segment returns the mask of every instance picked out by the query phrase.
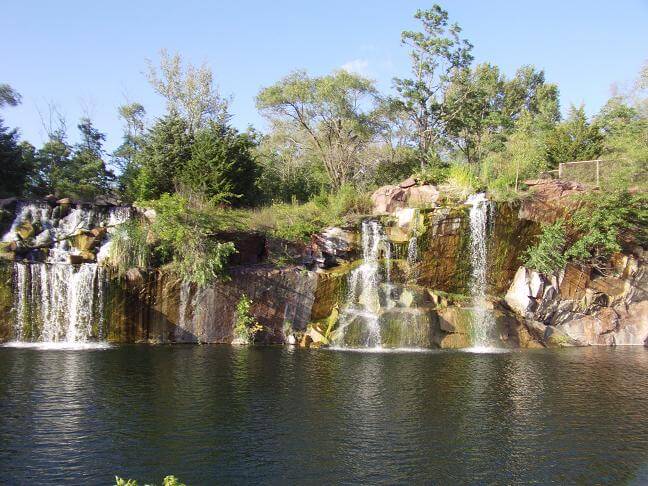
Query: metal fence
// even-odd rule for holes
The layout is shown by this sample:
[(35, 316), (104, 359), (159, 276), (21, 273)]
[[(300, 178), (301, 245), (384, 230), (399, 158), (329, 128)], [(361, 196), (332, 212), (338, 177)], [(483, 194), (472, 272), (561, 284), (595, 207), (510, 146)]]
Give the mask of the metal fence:
[(565, 179), (596, 187), (600, 187), (603, 182), (614, 176), (615, 172), (621, 168), (619, 162), (610, 160), (591, 160), (589, 161), (578, 161), (562, 163), (559, 164), (558, 175), (559, 179)]

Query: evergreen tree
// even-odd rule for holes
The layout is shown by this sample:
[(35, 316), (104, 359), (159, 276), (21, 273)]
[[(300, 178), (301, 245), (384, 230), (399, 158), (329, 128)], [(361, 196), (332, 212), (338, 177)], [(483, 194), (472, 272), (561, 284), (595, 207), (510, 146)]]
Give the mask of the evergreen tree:
[(4, 126), (2, 119), (0, 117), (0, 197), (19, 196), (23, 193), (31, 168), (23, 159), (21, 149), (18, 143), (18, 135), (17, 130), (11, 130)]
[(565, 162), (589, 160), (595, 159), (601, 154), (603, 147), (603, 136), (597, 124), (590, 124), (587, 120), (583, 106), (576, 108), (572, 106), (568, 118), (553, 129), (548, 135), (546, 140), (547, 152), (547, 159), (552, 167), (557, 167), (559, 163)]
[(191, 151), (191, 158), (183, 169), (180, 175), (180, 181), (188, 187), (204, 194), (214, 200), (227, 200), (233, 204), (251, 204), (254, 200), (256, 181), (258, 174), (258, 168), (251, 151), (255, 144), (251, 137), (247, 134), (242, 134), (233, 128), (213, 123), (197, 132)]
[(174, 191), (177, 177), (191, 156), (192, 138), (188, 131), (187, 123), (180, 117), (173, 115), (167, 115), (157, 121), (144, 137), (142, 149), (137, 154), (134, 159), (139, 169), (135, 183), (137, 199), (155, 199), (165, 193), (170, 193)]

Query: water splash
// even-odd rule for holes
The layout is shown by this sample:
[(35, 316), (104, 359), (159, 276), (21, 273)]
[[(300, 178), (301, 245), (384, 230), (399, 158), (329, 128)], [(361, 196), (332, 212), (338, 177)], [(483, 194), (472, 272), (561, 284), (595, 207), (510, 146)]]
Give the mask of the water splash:
[(495, 341), (492, 336), (495, 330), (495, 323), (492, 315), (488, 310), (486, 304), (487, 270), (487, 240), (489, 205), (485, 193), (479, 193), (470, 196), (466, 202), (470, 207), (469, 218), (470, 216), (471, 260), (472, 266), (470, 284), (470, 290), (473, 302), (473, 345), (477, 348), (487, 348), (493, 345)]
[[(335, 344), (344, 345), (348, 330), (351, 325), (361, 334), (359, 345), (370, 348), (380, 348), (382, 344), (381, 332), (379, 322), (379, 313), (383, 303), (387, 307), (393, 307), (394, 303), (390, 302), (391, 284), (391, 245), (379, 222), (371, 220), (363, 222), (361, 226), (363, 258), (362, 264), (351, 272), (348, 281), (348, 289), (345, 307), (339, 319), (338, 337)], [(385, 267), (385, 278), (383, 283), (380, 261), (384, 257)]]
[(96, 264), (77, 265), (40, 263), (14, 263), (14, 286), (15, 290), (14, 305), (15, 314), (14, 337), (15, 341), (80, 343), (105, 339), (104, 318), (106, 276), (104, 270)]

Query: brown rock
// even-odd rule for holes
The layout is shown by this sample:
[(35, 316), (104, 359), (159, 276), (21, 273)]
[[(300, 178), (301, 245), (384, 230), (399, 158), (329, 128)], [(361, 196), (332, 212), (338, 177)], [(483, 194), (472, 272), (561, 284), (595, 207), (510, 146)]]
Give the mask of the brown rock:
[(416, 186), (417, 182), (415, 178), (411, 177), (409, 177), (399, 184), (399, 187), (406, 189), (411, 187)]
[(387, 186), (383, 186), (378, 189), (372, 194), (371, 198), (373, 205), (373, 210), (374, 214), (378, 214), (391, 213), (398, 209), (406, 207), (407, 205), (406, 190), (398, 186), (389, 185)]
[(438, 189), (432, 185), (424, 185), (422, 186), (415, 186), (408, 189), (407, 201), (408, 205), (417, 207), (422, 206), (427, 206), (435, 204), (438, 200), (440, 196)]
[(574, 300), (579, 300), (583, 298), (585, 294), (585, 289), (589, 286), (591, 275), (591, 267), (585, 265), (583, 266), (579, 266), (571, 263), (566, 266), (564, 276), (560, 285), (560, 294), (563, 299)]
[(63, 198), (56, 201), (58, 205), (69, 205), (73, 204), (73, 202), (71, 198)]
[(524, 182), (531, 187), (529, 197), (523, 200), (519, 212), (519, 218), (544, 223), (553, 223), (558, 219), (564, 217), (572, 212), (579, 207), (580, 203), (574, 196), (582, 193), (586, 190), (584, 186), (574, 182), (557, 179), (533, 179)]

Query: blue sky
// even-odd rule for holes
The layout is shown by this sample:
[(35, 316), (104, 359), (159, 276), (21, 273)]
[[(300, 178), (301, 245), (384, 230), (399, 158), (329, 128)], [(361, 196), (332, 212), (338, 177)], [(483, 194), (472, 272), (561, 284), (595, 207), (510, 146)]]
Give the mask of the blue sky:
[[(196, 64), (207, 62), (214, 72), (222, 93), (233, 95), (233, 123), (241, 129), (250, 124), (262, 129), (265, 123), (255, 109), (254, 98), (261, 87), (269, 85), (292, 70), (305, 69), (314, 74), (323, 74), (346, 65), (376, 80), (380, 88), (388, 91), (393, 77), (408, 74), (407, 50), (400, 46), (400, 31), (416, 27), (412, 15), (417, 8), (428, 8), (432, 3), (406, 0), (342, 1), (164, 1), (112, 0), (107, 2), (75, 1), (54, 2), (41, 0), (4, 3), (0, 26), (5, 47), (0, 53), (0, 82), (8, 82), (24, 96), (21, 107), (5, 109), (1, 115), (9, 126), (19, 126), (22, 136), (38, 146), (44, 137), (39, 110), (45, 114), (50, 101), (58, 105), (68, 120), (71, 133), (81, 114), (88, 113), (98, 128), (108, 134), (107, 148), (112, 149), (120, 143), (121, 123), (117, 116), (117, 106), (128, 100), (144, 103), (150, 120), (161, 114), (165, 105), (144, 80), (145, 59), (156, 59), (160, 48), (177, 51)], [(532, 64), (545, 70), (547, 79), (560, 85), (562, 108), (585, 102), (589, 114), (594, 112), (608, 99), (612, 83), (631, 83), (648, 55), (648, 0), (619, 0), (612, 2), (595, 0), (495, 1), (455, 0), (440, 2), (473, 43), (477, 60), (494, 62), (511, 76), (520, 65)]]

